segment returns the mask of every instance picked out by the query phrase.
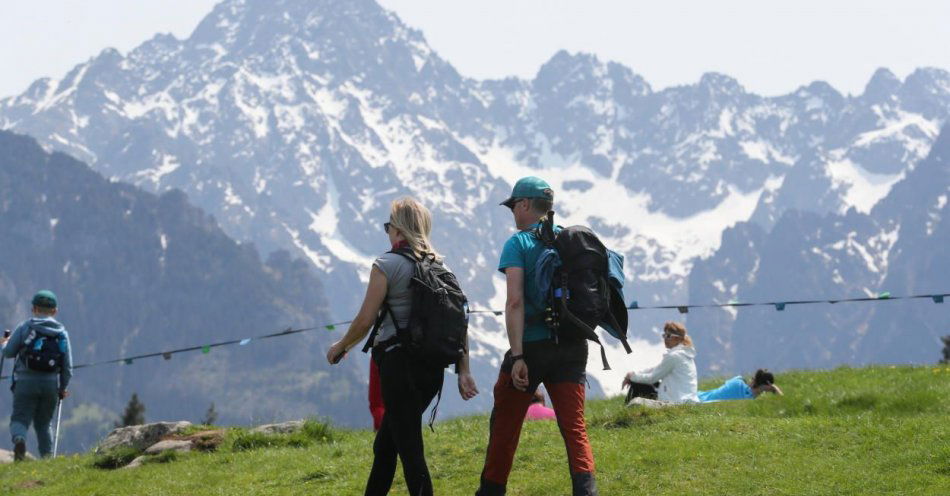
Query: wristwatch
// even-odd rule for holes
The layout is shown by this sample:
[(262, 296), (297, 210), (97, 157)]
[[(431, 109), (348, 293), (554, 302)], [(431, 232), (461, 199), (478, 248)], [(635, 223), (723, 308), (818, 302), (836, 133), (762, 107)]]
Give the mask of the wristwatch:
[(519, 354), (521, 355), (511, 355), (510, 359), (511, 357), (512, 362), (514, 362), (518, 360), (524, 360), (524, 354)]

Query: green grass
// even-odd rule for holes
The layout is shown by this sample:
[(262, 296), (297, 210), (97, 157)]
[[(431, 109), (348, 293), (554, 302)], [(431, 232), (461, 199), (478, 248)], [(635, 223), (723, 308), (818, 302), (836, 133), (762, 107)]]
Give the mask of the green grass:
[(132, 461), (142, 453), (138, 450), (129, 446), (118, 447), (107, 452), (94, 456), (92, 463), (93, 466), (100, 469), (115, 469), (123, 467)]
[(230, 451), (237, 452), (266, 448), (301, 448), (309, 446), (315, 443), (332, 443), (334, 439), (333, 430), (327, 423), (313, 420), (307, 420), (299, 432), (283, 435), (276, 435), (251, 432), (243, 429), (235, 429), (230, 435), (230, 442), (226, 444)]
[[(589, 430), (595, 455), (600, 493), (605, 496), (633, 494), (664, 495), (858, 495), (871, 494), (950, 495), (950, 367), (875, 367), (829, 371), (784, 373), (778, 378), (787, 396), (658, 410), (627, 409), (619, 398), (588, 403)], [(313, 421), (304, 433), (263, 439), (236, 428), (216, 453), (178, 453), (131, 470), (104, 470), (95, 467), (95, 456), (83, 455), (0, 467), (0, 494), (61, 495), (296, 495), (361, 495), (372, 459), (372, 432), (335, 429)], [(476, 416), (439, 423), (434, 434), (426, 431), (427, 456), (437, 495), (472, 495), (476, 487), (487, 439), (487, 417)], [(509, 495), (557, 496), (571, 493), (563, 444), (553, 422), (526, 423), (509, 485)], [(400, 472), (391, 494), (407, 494)]]

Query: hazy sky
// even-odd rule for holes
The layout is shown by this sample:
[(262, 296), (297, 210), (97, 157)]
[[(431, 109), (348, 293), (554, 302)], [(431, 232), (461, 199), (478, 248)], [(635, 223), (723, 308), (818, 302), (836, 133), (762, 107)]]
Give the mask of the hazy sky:
[[(423, 31), (430, 45), (462, 73), (476, 78), (531, 77), (558, 49), (591, 52), (606, 60), (620, 61), (647, 79), (655, 89), (696, 82), (704, 71), (716, 71), (734, 76), (749, 90), (766, 95), (785, 93), (816, 79), (826, 80), (843, 92), (860, 93), (876, 67), (888, 67), (902, 78), (918, 66), (950, 67), (950, 2), (934, 0), (800, 0), (779, 2), (771, 0), (665, 0), (661, 1), (603, 0), (379, 0), (410, 25)], [(22, 92), (33, 80), (45, 76), (60, 77), (74, 65), (110, 46), (126, 52), (159, 31), (186, 37), (217, 0), (0, 0), (0, 97)]]

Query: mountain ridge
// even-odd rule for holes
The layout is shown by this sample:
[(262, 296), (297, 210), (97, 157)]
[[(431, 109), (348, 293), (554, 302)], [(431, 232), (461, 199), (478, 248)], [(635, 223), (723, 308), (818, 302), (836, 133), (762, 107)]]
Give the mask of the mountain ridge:
[[(560, 221), (595, 226), (608, 245), (627, 256), (628, 299), (657, 303), (688, 298), (689, 276), (697, 261), (714, 255), (725, 230), (751, 218), (768, 232), (787, 210), (843, 214), (853, 206), (868, 211), (925, 156), (950, 112), (950, 73), (941, 69), (919, 69), (897, 86), (886, 70), (875, 73), (863, 95), (845, 96), (826, 83), (813, 82), (779, 98), (749, 94), (733, 77), (709, 72), (695, 84), (655, 90), (631, 69), (584, 54), (555, 53), (533, 79), (476, 80), (464, 77), (427, 45), (422, 35), (373, 2), (252, 1), (221, 2), (186, 40), (158, 36), (124, 56), (110, 52), (75, 68), (61, 83), (40, 83), (23, 95), (0, 100), (0, 126), (33, 135), (46, 146), (76, 154), (108, 177), (158, 192), (177, 187), (217, 218), (230, 237), (253, 242), (265, 252), (285, 248), (308, 258), (323, 276), (332, 309), (355, 309), (374, 254), (387, 249), (379, 227), (388, 215), (388, 201), (403, 195), (415, 195), (434, 212), (436, 247), (451, 259), (474, 303), (497, 306), (504, 293), (492, 261), (513, 227), (506, 211), (497, 206), (519, 175), (544, 176), (557, 192)], [(498, 321), (476, 318), (474, 352), (487, 371), (507, 345)], [(656, 340), (656, 318), (633, 315), (631, 328), (635, 340)], [(645, 366), (659, 355), (642, 341), (643, 353), (628, 358), (613, 346), (611, 358)], [(619, 373), (592, 372), (606, 384), (620, 384)]]
[[(211, 216), (189, 204), (184, 193), (174, 189), (157, 196), (124, 183), (113, 183), (67, 155), (45, 153), (32, 138), (0, 131), (0, 281), (0, 318), (11, 327), (28, 317), (29, 297), (40, 288), (53, 288), (60, 300), (59, 318), (70, 332), (75, 364), (97, 362), (133, 355), (278, 332), (289, 325), (322, 325), (330, 322), (323, 287), (307, 261), (291, 257), (288, 251), (276, 251), (263, 260), (251, 244), (238, 244), (225, 235)], [(355, 412), (363, 409), (366, 370), (352, 362), (334, 370), (331, 383), (325, 362), (314, 359), (314, 351), (329, 346), (330, 333), (309, 333), (280, 341), (297, 340), (297, 346), (275, 340), (256, 341), (245, 347), (215, 348), (205, 353), (185, 353), (127, 363), (77, 369), (71, 387), (70, 407), (63, 417), (65, 435), (62, 446), (67, 452), (85, 448), (113, 423), (130, 395), (137, 392), (147, 406), (147, 418), (197, 418), (214, 401), (223, 422), (248, 423), (256, 419), (327, 415), (342, 423), (360, 424)], [(10, 402), (2, 402), (0, 415), (9, 412)], [(268, 402), (251, 400), (267, 392)]]

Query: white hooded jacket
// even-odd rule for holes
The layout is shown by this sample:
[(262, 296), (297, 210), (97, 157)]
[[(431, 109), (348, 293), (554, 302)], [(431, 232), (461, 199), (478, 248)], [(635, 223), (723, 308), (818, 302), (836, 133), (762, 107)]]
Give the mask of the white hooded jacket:
[(639, 372), (631, 372), (629, 376), (631, 381), (646, 384), (651, 384), (661, 381), (658, 391), (658, 400), (676, 403), (685, 403), (700, 402), (697, 393), (697, 374), (694, 360), (696, 353), (695, 349), (681, 344), (667, 350), (664, 355), (660, 364), (653, 368)]

